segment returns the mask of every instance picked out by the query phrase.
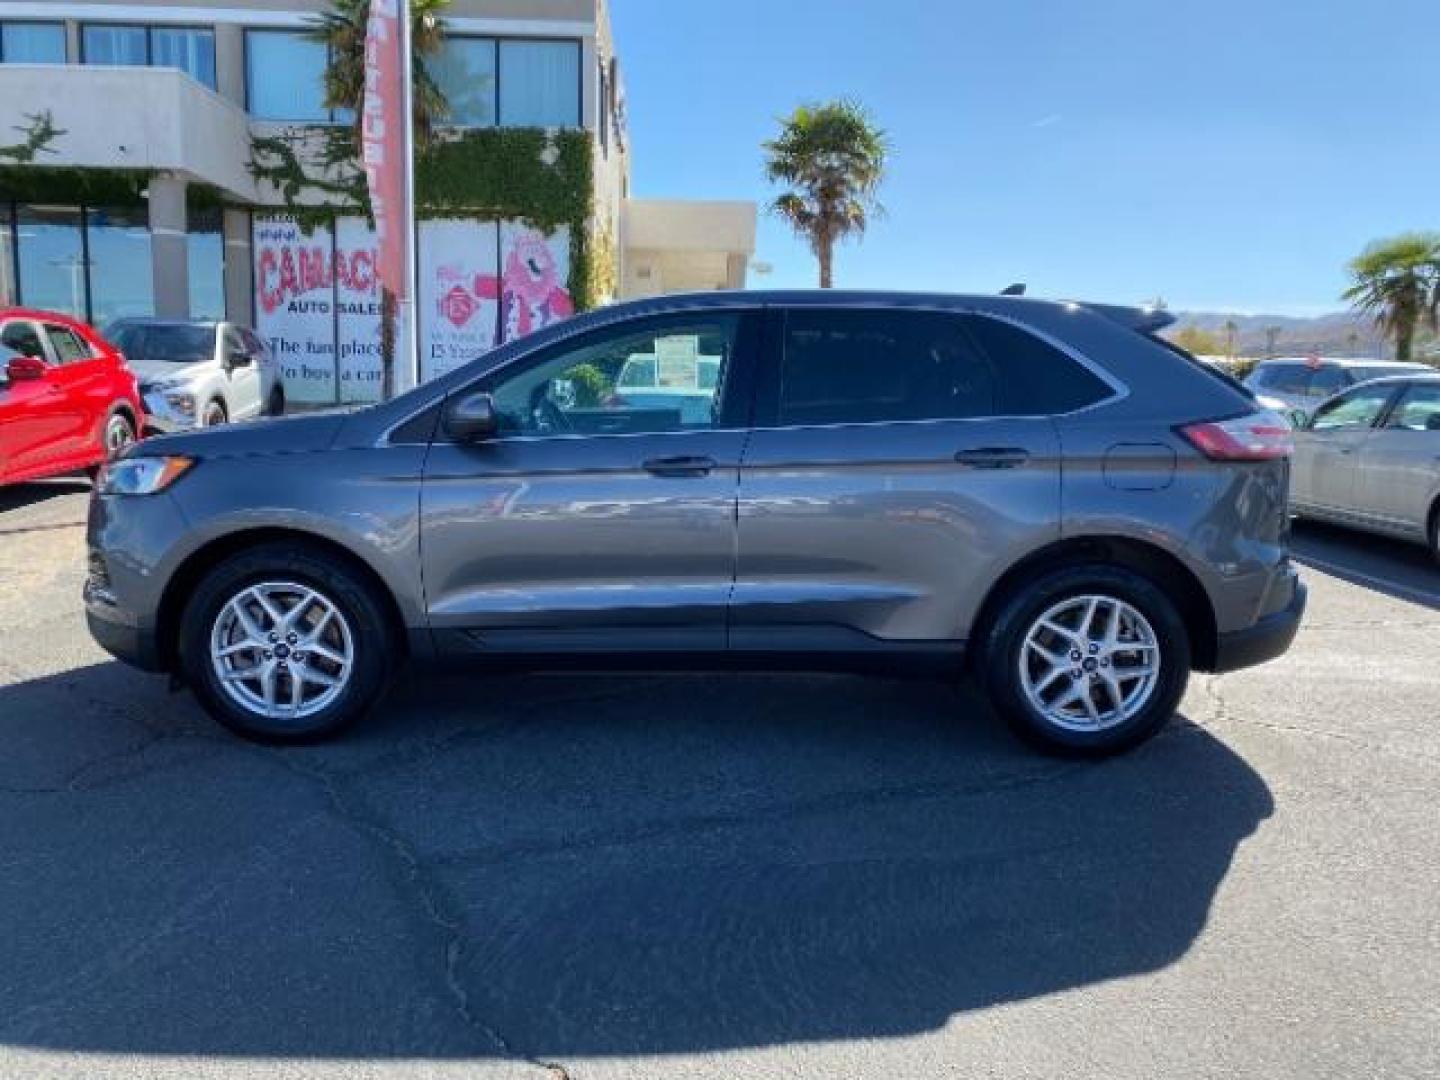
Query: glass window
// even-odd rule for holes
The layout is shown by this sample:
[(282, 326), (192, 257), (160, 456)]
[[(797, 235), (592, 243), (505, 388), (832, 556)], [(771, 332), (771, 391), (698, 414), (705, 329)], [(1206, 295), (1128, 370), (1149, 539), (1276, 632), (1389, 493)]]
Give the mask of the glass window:
[(1352, 384), (1343, 370), (1333, 366), (1326, 366), (1312, 370), (1306, 392), (1309, 396), (1317, 398), (1329, 398)]
[(15, 63), (47, 63), (62, 64), (66, 62), (66, 38), (63, 24), (52, 23), (7, 22), (0, 25), (0, 62)]
[(1366, 429), (1372, 426), (1397, 388), (1391, 384), (1359, 388), (1328, 402), (1316, 412), (1312, 425), (1314, 431)]
[(106, 336), (132, 360), (148, 363), (157, 362), (188, 364), (213, 360), (215, 351), (215, 325), (196, 322), (182, 323), (151, 323), (122, 321), (106, 328)]
[(500, 122), (503, 126), (580, 127), (580, 46), (573, 42), (502, 41), (499, 46)]
[(1286, 394), (1302, 395), (1307, 392), (1310, 382), (1311, 371), (1304, 363), (1263, 364), (1257, 372), (1257, 381), (1259, 386), (1264, 389)]
[(28, 307), (60, 312), (79, 318), (85, 318), (87, 302), (87, 278), (82, 237), (82, 213), (77, 207), (20, 206), (17, 212), (17, 228), (21, 301)]
[[(501, 379), (493, 391), (502, 432), (530, 436), (651, 433), (705, 429), (717, 426), (722, 415), (725, 378), (737, 347), (741, 317), (731, 314), (684, 320), (670, 319), (647, 328), (601, 331), (578, 346), (566, 346), (519, 373)], [(630, 377), (638, 366), (658, 373), (654, 380)], [(713, 365), (717, 373), (711, 378), (704, 370)]]
[(496, 125), (496, 43), (493, 39), (452, 37), (447, 39), (439, 53), (427, 62), (429, 72), (448, 102), (450, 109), (448, 123), (463, 127), (490, 127)]
[(1411, 386), (1400, 400), (1385, 427), (1392, 429), (1433, 432), (1440, 431), (1440, 383), (1424, 383)]
[(151, 239), (145, 208), (87, 209), (91, 297), (90, 320), (98, 326), (119, 318), (152, 315), (154, 311)]
[(51, 343), (52, 349), (58, 363), (63, 364), (91, 358), (92, 354), (88, 344), (71, 329), (55, 324), (45, 324), (45, 331)]
[(215, 47), (213, 32), (208, 30), (177, 28), (152, 28), (151, 32), (151, 66), (177, 68), (187, 73), (197, 81), (213, 90), (216, 86)]
[(247, 97), (250, 114), (257, 119), (286, 122), (329, 122), (330, 114), (324, 103), (323, 76), (328, 61), (324, 43), (312, 40), (302, 31), (251, 30), (246, 33)]
[(149, 61), (148, 43), (146, 29), (142, 26), (86, 25), (82, 32), (82, 53), (85, 64), (129, 66), (146, 66)]
[(1028, 331), (999, 319), (980, 316), (966, 317), (966, 324), (982, 349), (998, 369), (1002, 385), (1000, 406), (1004, 413), (1015, 416), (1060, 415), (1092, 405), (1112, 395), (1113, 391), (1103, 380), (1072, 358)]
[(11, 207), (0, 200), (0, 307), (18, 305), (18, 284), (15, 280), (15, 259), (14, 232)]
[(218, 209), (192, 210), (189, 215), (187, 242), (188, 254), (187, 261), (190, 310), (192, 316), (198, 319), (225, 319), (225, 290), (224, 286), (225, 254), (222, 211)]

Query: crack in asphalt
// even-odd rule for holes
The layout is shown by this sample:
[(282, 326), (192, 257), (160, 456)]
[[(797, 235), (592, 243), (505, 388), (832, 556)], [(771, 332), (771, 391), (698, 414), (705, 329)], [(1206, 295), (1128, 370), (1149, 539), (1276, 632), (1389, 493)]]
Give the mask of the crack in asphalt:
[(42, 532), (60, 531), (70, 529), (83, 529), (87, 525), (84, 521), (78, 522), (69, 522), (14, 528), (0, 529), (0, 537), (18, 536)]

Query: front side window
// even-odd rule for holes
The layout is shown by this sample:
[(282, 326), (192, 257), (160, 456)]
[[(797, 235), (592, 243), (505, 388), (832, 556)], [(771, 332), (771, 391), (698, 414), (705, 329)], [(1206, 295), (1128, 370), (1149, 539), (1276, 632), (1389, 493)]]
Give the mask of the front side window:
[(331, 111), (325, 106), (323, 78), (327, 63), (327, 50), (323, 43), (312, 39), (304, 31), (251, 30), (246, 33), (247, 97), (250, 114), (256, 119), (275, 122), (322, 123), (332, 120)]
[(580, 48), (579, 43), (506, 40), (499, 43), (500, 125), (510, 127), (580, 127)]
[(66, 43), (64, 25), (59, 23), (0, 22), (0, 63), (61, 64), (66, 63)]
[(447, 39), (438, 54), (426, 62), (429, 72), (449, 105), (448, 123), (460, 127), (474, 128), (493, 127), (497, 122), (497, 44), (495, 39), (452, 37)]
[(1316, 413), (1311, 426), (1313, 431), (1358, 430), (1372, 427), (1396, 390), (1391, 384), (1379, 386), (1362, 387), (1329, 402)]
[(45, 328), (58, 362), (64, 364), (91, 358), (91, 351), (82, 338), (69, 328), (54, 324), (47, 324)]
[(1046, 415), (1075, 410), (1109, 395), (1109, 387), (1070, 358), (1028, 332), (992, 318), (924, 312), (845, 310), (800, 310), (787, 316), (777, 415), (779, 426), (800, 426)]
[(1397, 405), (1386, 425), (1388, 429), (1435, 432), (1440, 430), (1440, 383), (1422, 383), (1410, 386)]
[(619, 328), (591, 335), (582, 344), (564, 346), (515, 375), (502, 375), (492, 389), (502, 433), (525, 436), (657, 433), (712, 429), (720, 426), (725, 404), (726, 376), (736, 356), (743, 317), (733, 314), (715, 314), (689, 320), (667, 320), (644, 327)]

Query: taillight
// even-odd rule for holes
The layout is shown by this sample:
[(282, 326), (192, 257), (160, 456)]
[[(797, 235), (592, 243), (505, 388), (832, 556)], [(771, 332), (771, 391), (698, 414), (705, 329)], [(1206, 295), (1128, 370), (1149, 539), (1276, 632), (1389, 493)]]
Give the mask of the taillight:
[(1257, 462), (1289, 457), (1294, 449), (1293, 429), (1282, 415), (1266, 409), (1230, 420), (1205, 422), (1182, 426), (1178, 432), (1211, 460), (1235, 462)]

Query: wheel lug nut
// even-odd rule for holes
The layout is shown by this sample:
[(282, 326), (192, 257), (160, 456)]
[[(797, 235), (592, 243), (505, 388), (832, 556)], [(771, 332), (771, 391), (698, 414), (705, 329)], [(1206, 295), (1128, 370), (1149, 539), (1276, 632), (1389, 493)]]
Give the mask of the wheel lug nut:
[(268, 639), (272, 644), (278, 642), (279, 639), (277, 634), (272, 632), (268, 635)]
[(1071, 653), (1071, 659), (1078, 662), (1082, 658), (1082, 654), (1077, 650)]
[(292, 645), (298, 643), (298, 636), (292, 632), (291, 634), (287, 635), (287, 642)]
[(1089, 650), (1092, 655), (1099, 653), (1099, 646), (1096, 644), (1092, 644), (1089, 646)]

